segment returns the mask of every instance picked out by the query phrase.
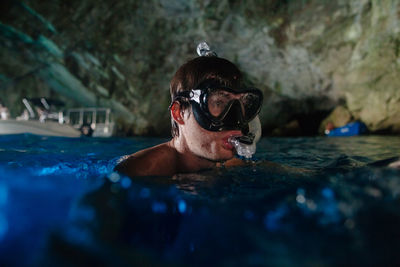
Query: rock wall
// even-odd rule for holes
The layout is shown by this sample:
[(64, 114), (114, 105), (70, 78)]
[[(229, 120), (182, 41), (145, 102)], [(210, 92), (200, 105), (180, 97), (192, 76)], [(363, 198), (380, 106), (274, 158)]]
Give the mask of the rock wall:
[(247, 81), (263, 90), (266, 98), (260, 116), (265, 133), (291, 134), (279, 129), (292, 129), (295, 134), (315, 134), (322, 120), (338, 105), (344, 106), (355, 120), (362, 120), (372, 132), (400, 133), (400, 80), (399, 76), (400, 30), (399, 20), (400, 2), (393, 0), (356, 0), (252, 1), (152, 0), (148, 1), (128, 0), (114, 2), (102, 1), (53, 1), (46, 3), (36, 0), (27, 2), (3, 1), (0, 28), (1, 51), (0, 68), (0, 97), (11, 109), (14, 115), (21, 111), (20, 100), (23, 96), (55, 96), (67, 102), (67, 106), (105, 106), (114, 109), (120, 133), (168, 135), (170, 124), (167, 108), (169, 104), (169, 82), (176, 69), (187, 60), (194, 57), (196, 44), (206, 39), (220, 56), (235, 62), (245, 74)]

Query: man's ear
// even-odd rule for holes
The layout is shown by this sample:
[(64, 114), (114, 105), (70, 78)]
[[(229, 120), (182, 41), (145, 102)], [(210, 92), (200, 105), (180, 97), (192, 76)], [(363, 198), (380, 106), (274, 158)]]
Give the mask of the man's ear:
[(171, 109), (171, 114), (174, 120), (179, 124), (184, 124), (184, 119), (183, 121), (181, 106), (179, 102), (176, 101), (172, 104)]

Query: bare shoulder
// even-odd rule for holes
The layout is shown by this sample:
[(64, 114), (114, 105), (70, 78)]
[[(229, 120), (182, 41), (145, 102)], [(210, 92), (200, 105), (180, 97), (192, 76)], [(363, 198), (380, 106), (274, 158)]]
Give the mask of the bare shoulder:
[(131, 177), (136, 176), (164, 176), (173, 175), (176, 171), (177, 153), (175, 149), (171, 147), (168, 143), (164, 143), (159, 145), (139, 151), (123, 158), (122, 161), (117, 164), (114, 170), (120, 173)]

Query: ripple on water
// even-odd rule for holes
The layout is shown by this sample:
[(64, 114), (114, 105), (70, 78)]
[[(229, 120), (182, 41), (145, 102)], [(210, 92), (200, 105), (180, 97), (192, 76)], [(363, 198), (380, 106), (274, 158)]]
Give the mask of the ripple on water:
[[(31, 135), (0, 136), (0, 260), (5, 259), (12, 265), (29, 265), (39, 255), (48, 260), (47, 265), (56, 265), (61, 262), (75, 263), (75, 258), (64, 251), (78, 251), (81, 259), (93, 260), (91, 251), (96, 251), (96, 260), (106, 265), (117, 257), (123, 265), (135, 265), (141, 260), (154, 265), (165, 263), (188, 265), (194, 263), (220, 265), (275, 265), (339, 265), (343, 263), (351, 265), (388, 265), (399, 262), (400, 210), (400, 171), (377, 166), (367, 166), (367, 164), (399, 155), (400, 137), (308, 138), (263, 138), (258, 145), (256, 155), (258, 159), (312, 170), (312, 172), (296, 171), (263, 165), (179, 175), (172, 177), (151, 177), (130, 179), (111, 171), (120, 157), (164, 141), (164, 139), (141, 138), (123, 139), (93, 139), (43, 138)], [(29, 244), (44, 244), (35, 247)], [(119, 251), (129, 251), (122, 255)], [(18, 254), (25, 257), (13, 257)]]

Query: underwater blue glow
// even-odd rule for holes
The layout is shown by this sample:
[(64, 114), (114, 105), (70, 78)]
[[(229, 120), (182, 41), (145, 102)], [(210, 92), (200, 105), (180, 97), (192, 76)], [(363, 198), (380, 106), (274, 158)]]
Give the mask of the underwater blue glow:
[(110, 174), (109, 177), (110, 181), (114, 183), (118, 182), (120, 179), (120, 175), (118, 173), (114, 172)]
[(400, 137), (369, 137), (341, 139), (307, 138), (263, 138), (258, 144), (256, 157), (292, 167), (306, 168), (314, 173), (290, 172), (263, 165), (206, 171), (193, 174), (181, 174), (174, 177), (162, 177), (128, 178), (113, 172), (114, 165), (122, 156), (165, 141), (165, 139), (139, 138), (126, 139), (114, 138), (106, 139), (86, 138), (78, 139), (43, 137), (31, 135), (0, 136), (0, 266), (45, 266), (74, 265), (75, 261), (99, 262), (109, 265), (135, 266), (144, 260), (151, 265), (189, 266), (198, 263), (207, 266), (241, 265), (245, 266), (286, 265), (307, 266), (311, 263), (321, 266), (361, 265), (388, 266), (400, 261), (399, 250), (400, 198), (400, 172), (383, 167), (370, 167), (365, 164), (398, 155), (400, 148)]
[(141, 198), (149, 198), (150, 196), (150, 190), (148, 188), (145, 188), (141, 189), (141, 190), (139, 194)]
[(186, 208), (187, 206), (185, 201), (183, 200), (179, 200), (178, 203), (178, 209), (180, 213), (184, 213), (186, 212)]
[(2, 184), (0, 184), (0, 208), (7, 203), (8, 197), (8, 190), (6, 186)]
[(322, 215), (319, 220), (321, 224), (338, 223), (341, 219), (341, 217), (337, 201), (335, 200), (334, 193), (331, 189), (326, 187), (327, 188), (323, 188), (321, 192), (323, 199), (320, 201), (319, 208)]
[(152, 207), (152, 211), (155, 213), (165, 213), (167, 210), (167, 205), (163, 202), (159, 202), (155, 201), (154, 203), (153, 201)]
[(324, 188), (321, 192), (323, 197), (327, 199), (334, 199), (334, 191), (333, 193), (332, 189), (328, 188)]
[(306, 203), (305, 190), (303, 188), (299, 188), (297, 190), (296, 201), (299, 205), (303, 205)]
[(302, 188), (298, 188), (297, 191), (297, 195), (303, 195), (304, 197), (305, 193), (305, 190)]
[(296, 197), (296, 201), (300, 204), (305, 204), (306, 200), (307, 199), (303, 196), (305, 195), (297, 195)]
[[(61, 163), (57, 165), (50, 167), (45, 167), (41, 169), (38, 170), (37, 175), (40, 176), (45, 176), (55, 174), (69, 174), (77, 172), (80, 169), (76, 168), (72, 168), (66, 164)], [(87, 170), (87, 168), (82, 168), (83, 170)]]
[(6, 218), (0, 211), (0, 242), (2, 242), (3, 241), (6, 234), (8, 230), (8, 223)]
[(271, 231), (276, 231), (280, 229), (282, 225), (282, 220), (285, 215), (287, 215), (288, 211), (288, 210), (287, 206), (278, 206), (276, 210), (270, 211), (267, 213), (264, 219), (264, 224), (267, 229)]
[(126, 189), (130, 187), (132, 183), (131, 179), (126, 177), (124, 177), (121, 181), (121, 186)]

